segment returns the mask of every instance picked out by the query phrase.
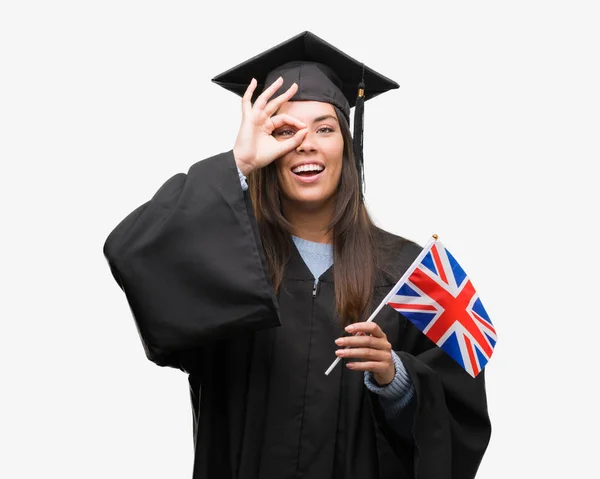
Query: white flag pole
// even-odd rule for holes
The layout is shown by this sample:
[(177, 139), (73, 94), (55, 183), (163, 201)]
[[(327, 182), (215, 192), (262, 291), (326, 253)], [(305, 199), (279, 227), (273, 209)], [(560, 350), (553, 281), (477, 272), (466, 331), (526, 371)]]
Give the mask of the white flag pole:
[[(410, 276), (428, 253), (433, 245), (438, 240), (438, 236), (434, 234), (415, 260), (396, 284), (390, 291), (382, 301), (366, 322), (371, 322), (381, 310), (396, 293), (399, 288)], [(336, 365), (340, 362), (341, 358), (337, 357), (324, 374), (329, 375)]]

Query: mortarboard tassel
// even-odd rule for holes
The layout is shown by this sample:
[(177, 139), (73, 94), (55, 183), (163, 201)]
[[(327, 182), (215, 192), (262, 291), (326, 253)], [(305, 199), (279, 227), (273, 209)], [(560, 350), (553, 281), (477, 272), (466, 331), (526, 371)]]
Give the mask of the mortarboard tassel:
[(365, 99), (364, 92), (365, 88), (364, 79), (364, 64), (363, 66), (362, 79), (358, 86), (358, 93), (355, 106), (354, 119), (353, 147), (359, 179), (360, 198), (362, 202), (364, 198), (364, 170), (363, 147), (364, 114), (364, 103)]

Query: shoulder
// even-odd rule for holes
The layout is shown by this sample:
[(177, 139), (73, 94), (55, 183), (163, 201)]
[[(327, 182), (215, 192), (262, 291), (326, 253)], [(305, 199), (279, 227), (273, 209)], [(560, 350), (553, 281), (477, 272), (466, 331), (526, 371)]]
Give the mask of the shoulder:
[(378, 269), (380, 274), (377, 283), (381, 286), (394, 285), (406, 271), (414, 261), (422, 250), (422, 246), (409, 239), (389, 232), (375, 226), (374, 232), (374, 236), (377, 253), (377, 257)]

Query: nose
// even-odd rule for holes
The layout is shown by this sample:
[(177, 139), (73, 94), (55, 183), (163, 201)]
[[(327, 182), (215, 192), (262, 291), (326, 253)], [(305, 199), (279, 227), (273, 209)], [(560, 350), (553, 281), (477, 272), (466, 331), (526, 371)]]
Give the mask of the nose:
[(296, 152), (299, 153), (304, 153), (315, 152), (316, 150), (316, 145), (312, 136), (311, 133), (307, 133), (304, 138), (301, 144), (296, 148)]

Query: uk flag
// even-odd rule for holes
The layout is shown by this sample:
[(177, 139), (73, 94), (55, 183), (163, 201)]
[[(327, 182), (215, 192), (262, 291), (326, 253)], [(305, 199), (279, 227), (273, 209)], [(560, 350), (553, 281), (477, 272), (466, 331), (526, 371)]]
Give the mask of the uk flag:
[(474, 377), (485, 367), (491, 356), (497, 340), (496, 331), (474, 287), (462, 268), (441, 242), (436, 240), (421, 255), (416, 266), (405, 281), (401, 280), (390, 294), (387, 304), (402, 314)]

